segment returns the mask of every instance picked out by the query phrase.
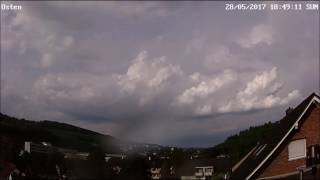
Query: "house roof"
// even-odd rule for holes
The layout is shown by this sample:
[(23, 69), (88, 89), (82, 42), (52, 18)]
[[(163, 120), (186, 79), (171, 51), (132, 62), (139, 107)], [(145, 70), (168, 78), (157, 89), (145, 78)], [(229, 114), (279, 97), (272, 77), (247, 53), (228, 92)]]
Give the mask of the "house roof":
[(313, 93), (304, 100), (295, 108), (288, 114), (279, 121), (278, 121), (276, 126), (272, 132), (272, 136), (269, 136), (261, 141), (262, 142), (257, 142), (257, 145), (253, 151), (250, 151), (250, 153), (237, 168), (233, 171), (231, 175), (231, 179), (250, 179), (256, 176), (257, 174), (270, 160), (278, 151), (277, 151), (286, 139), (288, 139), (294, 130), (295, 125), (301, 120), (303, 120), (306, 113), (312, 106), (313, 108), (313, 102), (315, 101), (319, 103), (319, 96)]

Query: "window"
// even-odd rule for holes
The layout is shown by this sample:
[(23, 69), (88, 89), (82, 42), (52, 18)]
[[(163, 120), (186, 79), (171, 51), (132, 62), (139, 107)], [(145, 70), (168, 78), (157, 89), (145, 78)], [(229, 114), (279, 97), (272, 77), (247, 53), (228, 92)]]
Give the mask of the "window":
[(289, 143), (288, 150), (289, 160), (292, 160), (304, 158), (306, 157), (306, 140), (304, 139), (298, 139), (300, 140), (295, 140)]
[(256, 156), (257, 156), (266, 148), (267, 144), (265, 144), (259, 149), (260, 150), (256, 152), (255, 155)]
[(196, 172), (199, 173), (203, 173), (203, 169), (201, 168), (196, 168)]

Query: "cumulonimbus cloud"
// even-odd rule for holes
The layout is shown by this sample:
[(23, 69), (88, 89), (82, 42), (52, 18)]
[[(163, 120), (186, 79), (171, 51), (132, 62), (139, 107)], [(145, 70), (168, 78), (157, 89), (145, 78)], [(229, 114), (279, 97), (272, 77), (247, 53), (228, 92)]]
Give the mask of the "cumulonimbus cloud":
[[(73, 103), (75, 107), (80, 106), (85, 109), (88, 106), (100, 102), (96, 106), (108, 108), (113, 106), (114, 102), (128, 102), (126, 108), (133, 109), (138, 112), (144, 112), (146, 107), (149, 106), (149, 111), (147, 114), (152, 115), (156, 107), (150, 108), (156, 104), (163, 114), (174, 114), (175, 110), (168, 111), (167, 107), (178, 108), (177, 112), (185, 112), (184, 116), (191, 116), (239, 111), (246, 111), (257, 108), (268, 108), (286, 104), (299, 95), (299, 91), (295, 90), (289, 93), (288, 97), (281, 98), (275, 95), (275, 89), (281, 88), (281, 83), (278, 82), (277, 68), (276, 67), (257, 74), (253, 79), (246, 83), (245, 89), (239, 89), (237, 94), (230, 94), (230, 97), (235, 97), (227, 105), (223, 105), (224, 99), (215, 100), (219, 92), (227, 91), (235, 83), (237, 83), (237, 72), (227, 69), (213, 75), (209, 75), (196, 72), (188, 74), (182, 70), (179, 66), (168, 63), (165, 57), (153, 58), (145, 51), (141, 51), (132, 62), (125, 73), (121, 74), (103, 75), (97, 75), (86, 73), (76, 73), (48, 74), (35, 82), (34, 88), (34, 92), (38, 99), (46, 100), (50, 104), (57, 104), (71, 106)], [(94, 116), (99, 116), (107, 118), (114, 117), (122, 119), (127, 117), (129, 111), (121, 110), (118, 112), (113, 112), (108, 115), (107, 111), (94, 112)], [(71, 109), (66, 106), (65, 109)]]

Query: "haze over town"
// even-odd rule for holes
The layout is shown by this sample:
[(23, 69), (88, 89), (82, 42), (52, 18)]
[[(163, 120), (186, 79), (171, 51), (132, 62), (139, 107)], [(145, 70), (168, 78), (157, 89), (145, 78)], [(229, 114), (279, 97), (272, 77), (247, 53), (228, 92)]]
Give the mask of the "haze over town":
[(68, 123), (124, 139), (166, 145), (207, 147), (223, 141), (226, 137), (250, 126), (262, 124), (266, 122), (280, 120), (288, 106), (294, 106), (311, 93), (319, 91), (319, 11), (225, 11), (225, 2), (53, 2), (19, 2), (23, 9), (19, 11), (1, 11), (1, 112), (21, 118), (36, 120), (50, 120)]

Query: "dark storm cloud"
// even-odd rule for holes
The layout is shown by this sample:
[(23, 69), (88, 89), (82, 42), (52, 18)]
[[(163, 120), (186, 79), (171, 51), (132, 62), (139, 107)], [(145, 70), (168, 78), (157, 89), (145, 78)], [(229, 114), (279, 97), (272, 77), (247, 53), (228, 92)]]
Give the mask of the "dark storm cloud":
[(317, 12), (301, 11), (274, 12), (268, 11), (225, 11), (224, 2), (53, 2), (24, 2), (22, 12), (1, 12), (1, 59), (2, 63), (1, 76), (1, 111), (15, 116), (39, 120), (46, 119), (68, 122), (91, 129), (129, 139), (155, 143), (189, 146), (208, 146), (218, 142), (228, 135), (246, 127), (280, 119), (287, 106), (295, 105), (311, 92), (318, 91), (319, 83), (319, 17)]

